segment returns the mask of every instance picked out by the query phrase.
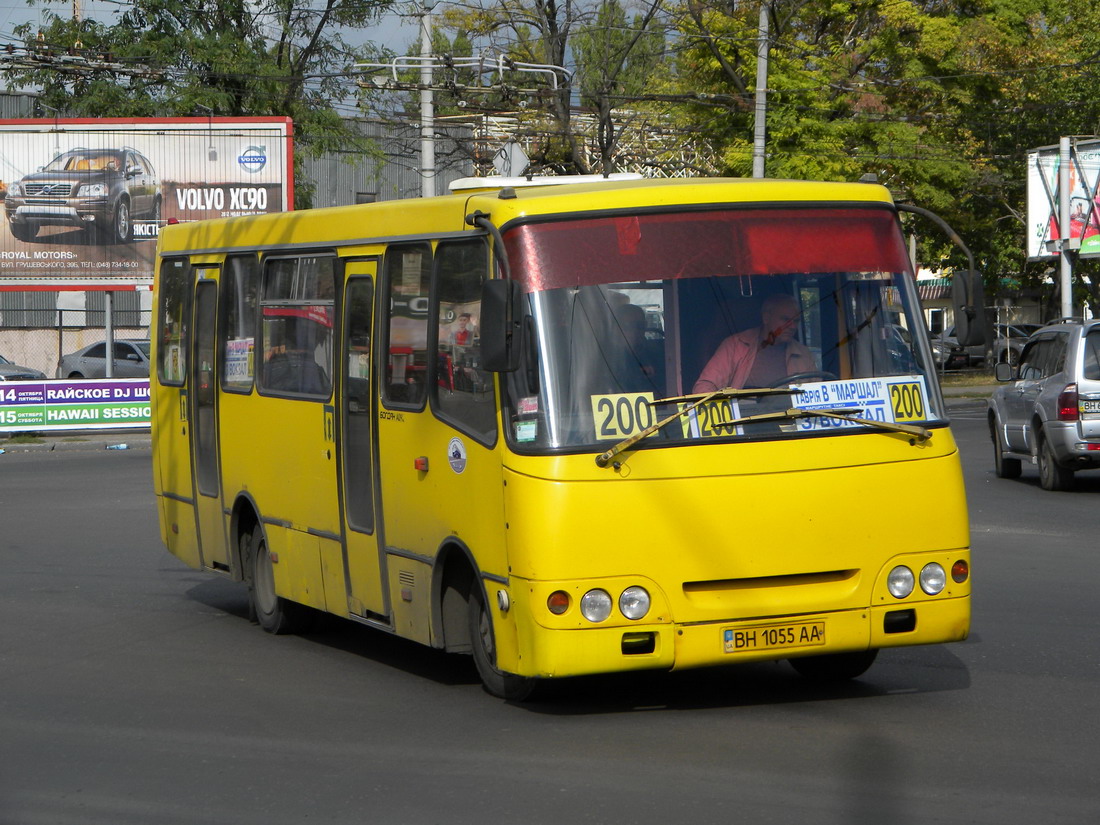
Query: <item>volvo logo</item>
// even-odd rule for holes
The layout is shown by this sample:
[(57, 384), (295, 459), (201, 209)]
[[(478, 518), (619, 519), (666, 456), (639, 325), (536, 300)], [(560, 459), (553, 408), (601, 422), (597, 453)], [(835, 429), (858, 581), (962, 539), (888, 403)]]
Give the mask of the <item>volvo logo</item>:
[(266, 146), (259, 146), (251, 145), (244, 149), (238, 158), (238, 163), (245, 172), (251, 174), (255, 174), (261, 171), (266, 165), (267, 161)]

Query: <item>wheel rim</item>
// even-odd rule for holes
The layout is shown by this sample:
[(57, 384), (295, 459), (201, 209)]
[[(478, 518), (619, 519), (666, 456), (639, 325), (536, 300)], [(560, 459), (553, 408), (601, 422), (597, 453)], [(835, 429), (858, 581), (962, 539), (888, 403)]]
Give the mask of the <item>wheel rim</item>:
[(129, 216), (128, 207), (125, 201), (120, 201), (117, 209), (116, 226), (117, 234), (120, 239), (126, 239), (129, 234)]

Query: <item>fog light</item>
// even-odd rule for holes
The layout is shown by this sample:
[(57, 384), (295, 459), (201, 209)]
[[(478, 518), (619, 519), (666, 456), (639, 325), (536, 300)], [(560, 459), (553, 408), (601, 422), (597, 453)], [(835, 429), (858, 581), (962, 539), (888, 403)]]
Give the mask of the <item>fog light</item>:
[(611, 596), (605, 591), (601, 589), (593, 589), (584, 594), (581, 600), (581, 611), (583, 616), (591, 622), (596, 623), (604, 621), (610, 616), (613, 604)]
[(937, 563), (929, 563), (922, 568), (920, 575), (920, 585), (922, 590), (929, 595), (937, 595), (943, 590), (946, 584), (946, 574), (943, 567)]
[(562, 615), (568, 610), (570, 603), (569, 595), (563, 591), (555, 591), (547, 598), (547, 607), (550, 612), (555, 615)]
[(891, 595), (899, 599), (905, 598), (912, 593), (915, 582), (915, 578), (913, 573), (907, 566), (897, 566), (890, 572), (887, 583), (888, 589)]
[(968, 563), (964, 560), (958, 560), (953, 564), (951, 573), (953, 581), (960, 583), (964, 582), (968, 579), (969, 573), (969, 568)]
[(648, 592), (640, 586), (632, 586), (623, 591), (619, 599), (619, 609), (626, 618), (636, 620), (643, 618), (649, 612), (651, 601)]

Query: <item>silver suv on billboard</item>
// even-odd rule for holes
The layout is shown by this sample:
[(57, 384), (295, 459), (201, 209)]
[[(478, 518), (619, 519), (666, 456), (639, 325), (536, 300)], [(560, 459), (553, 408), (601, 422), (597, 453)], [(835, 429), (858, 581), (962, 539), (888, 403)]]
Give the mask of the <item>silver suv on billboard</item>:
[(1067, 320), (1043, 327), (1029, 337), (1020, 354), (1018, 365), (998, 363), (995, 369), (997, 379), (1004, 383), (994, 391), (989, 401), (988, 422), (993, 443), (995, 473), (1000, 478), (1018, 478), (1024, 462), (1038, 466), (1040, 487), (1049, 490), (1066, 490), (1073, 486), (1075, 471), (1100, 467), (1100, 321)]
[(162, 205), (159, 179), (149, 159), (133, 148), (104, 149), (75, 148), (62, 153), (36, 172), (28, 174), (9, 186), (4, 204), (10, 232), (19, 241), (31, 241), (38, 238), (40, 228), (47, 226), (64, 226), (80, 228), (108, 243), (126, 243), (133, 238), (133, 220), (160, 221)]

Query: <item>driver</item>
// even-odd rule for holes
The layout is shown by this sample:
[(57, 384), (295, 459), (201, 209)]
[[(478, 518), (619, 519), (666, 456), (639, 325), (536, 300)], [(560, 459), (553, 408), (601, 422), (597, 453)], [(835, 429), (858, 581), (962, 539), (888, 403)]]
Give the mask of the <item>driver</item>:
[(800, 310), (798, 299), (788, 292), (769, 295), (764, 301), (761, 310), (761, 326), (730, 335), (720, 344), (693, 386), (693, 393), (707, 393), (726, 388), (754, 388), (775, 386), (788, 376), (817, 370), (812, 352), (794, 337)]

